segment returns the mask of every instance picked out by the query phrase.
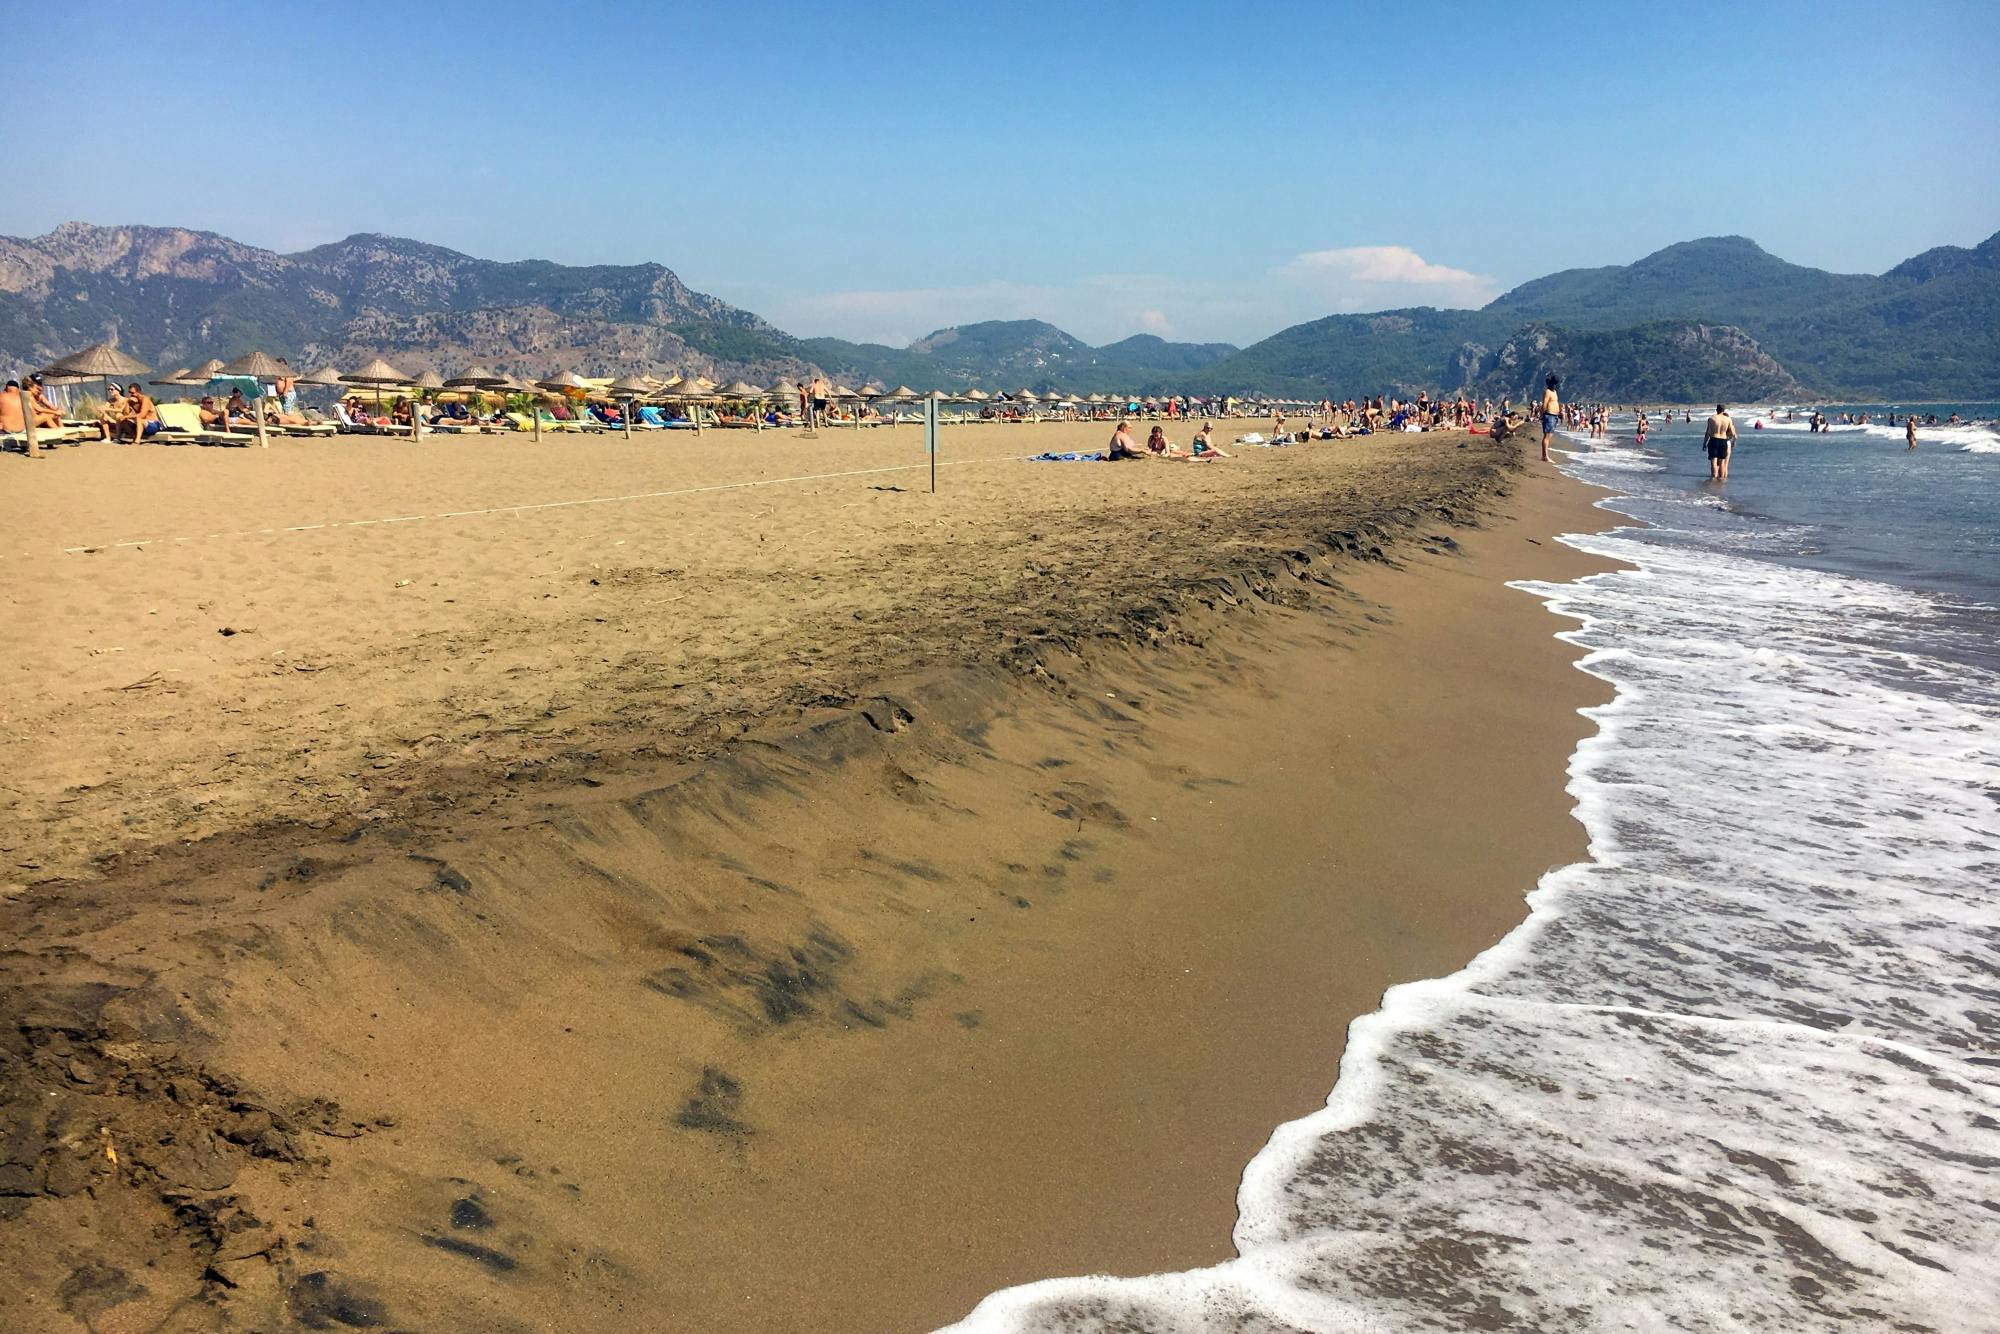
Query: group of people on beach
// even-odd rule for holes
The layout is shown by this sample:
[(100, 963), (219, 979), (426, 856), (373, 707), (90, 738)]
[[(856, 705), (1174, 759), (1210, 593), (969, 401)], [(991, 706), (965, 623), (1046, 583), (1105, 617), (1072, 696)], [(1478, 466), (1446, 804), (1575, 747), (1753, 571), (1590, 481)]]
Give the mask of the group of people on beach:
[(1143, 448), (1138, 445), (1129, 420), (1120, 420), (1105, 451), (1099, 457), (1103, 461), (1160, 459), (1170, 461), (1209, 461), (1234, 458), (1213, 441), (1213, 425), (1205, 422), (1184, 451), (1167, 438), (1164, 427), (1156, 424), (1152, 428)]
[(0, 390), (0, 432), (17, 433), (25, 431), (30, 416), (38, 429), (59, 427), (63, 421), (62, 413), (47, 397), (41, 374), (30, 374), (25, 383), (10, 378)]

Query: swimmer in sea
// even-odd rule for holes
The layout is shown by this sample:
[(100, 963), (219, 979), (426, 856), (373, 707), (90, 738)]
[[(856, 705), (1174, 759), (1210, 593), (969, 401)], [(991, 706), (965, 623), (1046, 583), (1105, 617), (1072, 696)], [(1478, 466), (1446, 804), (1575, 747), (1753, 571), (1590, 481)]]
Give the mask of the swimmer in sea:
[(1907, 449), (1914, 452), (1917, 447), (1917, 416), (1912, 414), (1906, 419), (1905, 430)]

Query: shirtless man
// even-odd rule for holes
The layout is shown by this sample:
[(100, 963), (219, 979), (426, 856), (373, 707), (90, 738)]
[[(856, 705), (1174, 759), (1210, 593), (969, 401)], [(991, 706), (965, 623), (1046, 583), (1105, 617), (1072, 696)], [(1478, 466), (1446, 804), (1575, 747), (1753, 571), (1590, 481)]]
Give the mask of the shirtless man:
[(1907, 418), (1905, 432), (1908, 451), (1914, 451), (1917, 447), (1917, 416), (1913, 414)]
[(30, 375), (22, 391), (35, 416), (37, 428), (59, 428), (62, 424), (62, 414), (46, 396), (41, 375), (37, 373)]
[(823, 375), (815, 374), (808, 387), (810, 395), (810, 414), (808, 420), (809, 429), (817, 430), (826, 420), (831, 394), (831, 384)]
[(20, 433), (25, 431), (25, 401), (19, 382), (9, 379), (0, 391), (0, 433)]
[(1121, 420), (1117, 426), (1106, 450), (1099, 456), (1101, 461), (1118, 461), (1124, 459), (1142, 459), (1149, 457), (1138, 448), (1129, 421)]
[(1704, 445), (1710, 467), (1711, 481), (1727, 481), (1729, 464), (1738, 431), (1724, 404), (1717, 403), (1715, 413), (1707, 421), (1704, 437)]
[(155, 403), (145, 394), (141, 385), (135, 380), (128, 387), (126, 398), (126, 414), (119, 426), (118, 434), (130, 433), (131, 443), (137, 443), (160, 429), (160, 420)]
[(1552, 374), (1546, 377), (1544, 392), (1541, 399), (1541, 461), (1548, 462), (1552, 460), (1549, 451), (1550, 442), (1561, 421), (1562, 406), (1559, 395), (1559, 378)]

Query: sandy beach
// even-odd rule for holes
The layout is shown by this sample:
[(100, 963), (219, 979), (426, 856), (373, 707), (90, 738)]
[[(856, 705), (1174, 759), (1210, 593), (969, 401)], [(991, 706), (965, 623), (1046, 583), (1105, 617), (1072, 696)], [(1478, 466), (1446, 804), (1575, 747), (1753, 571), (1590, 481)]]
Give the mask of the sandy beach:
[(1349, 1021), (1396, 981), (1450, 971), (1514, 925), (1537, 875), (1583, 852), (1563, 791), (1564, 764), (1604, 688), (1573, 670), (1555, 619), (1506, 580), (1573, 577), (1591, 566), (1551, 536), (1602, 525), (1586, 490), (1479, 436), (1402, 435), (1257, 451), (1218, 464), (1027, 464), (1027, 454), (1100, 446), (1105, 425), (948, 428), (935, 498), (916, 430), (590, 438), (284, 441), (265, 451), (89, 447), (7, 466), (0, 516), (10, 689), (0, 721), (2, 1099), (0, 1321), (20, 1329), (411, 1328), (929, 1329), (998, 1287), (1056, 1274), (1174, 1269), (1227, 1257), (1237, 1175), (1276, 1125), (1325, 1100)]

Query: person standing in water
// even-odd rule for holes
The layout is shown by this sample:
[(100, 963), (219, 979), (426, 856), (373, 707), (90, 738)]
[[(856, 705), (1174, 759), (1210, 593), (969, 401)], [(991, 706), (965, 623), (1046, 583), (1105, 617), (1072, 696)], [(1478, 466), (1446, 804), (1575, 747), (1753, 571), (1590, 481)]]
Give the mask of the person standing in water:
[(1905, 430), (1907, 449), (1913, 452), (1917, 447), (1917, 416), (1912, 414), (1906, 419)]
[(1708, 419), (1704, 437), (1704, 445), (1710, 467), (1711, 481), (1727, 481), (1729, 463), (1737, 435), (1736, 427), (1723, 404), (1717, 403), (1714, 414)]
[(1562, 407), (1559, 395), (1559, 378), (1552, 374), (1546, 377), (1545, 386), (1541, 401), (1541, 461), (1550, 462), (1549, 448), (1551, 439), (1560, 424)]

